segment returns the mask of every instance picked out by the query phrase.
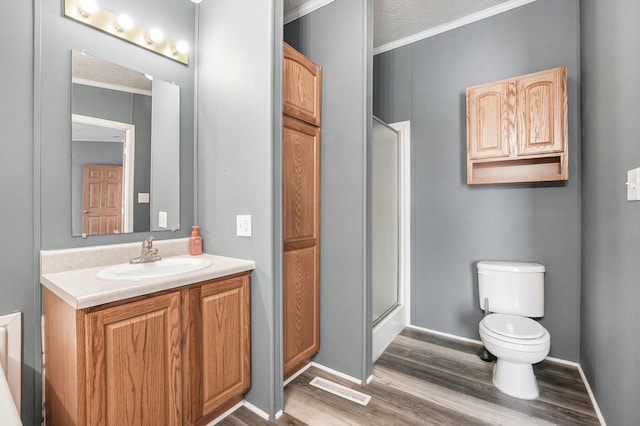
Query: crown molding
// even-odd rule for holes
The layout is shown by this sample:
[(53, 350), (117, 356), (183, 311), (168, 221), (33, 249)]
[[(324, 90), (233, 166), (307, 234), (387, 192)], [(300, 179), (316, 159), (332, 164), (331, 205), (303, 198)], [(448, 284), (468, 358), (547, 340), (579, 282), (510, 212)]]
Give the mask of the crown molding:
[(375, 55), (401, 47), (442, 33), (500, 14), (535, 1), (537, 0), (511, 0), (497, 5), (438, 26), (429, 29), (407, 37), (388, 43), (384, 44), (373, 49), (373, 55)]
[(306, 3), (297, 8), (290, 11), (284, 15), (284, 24), (287, 24), (326, 5), (333, 2), (335, 0), (313, 0)]

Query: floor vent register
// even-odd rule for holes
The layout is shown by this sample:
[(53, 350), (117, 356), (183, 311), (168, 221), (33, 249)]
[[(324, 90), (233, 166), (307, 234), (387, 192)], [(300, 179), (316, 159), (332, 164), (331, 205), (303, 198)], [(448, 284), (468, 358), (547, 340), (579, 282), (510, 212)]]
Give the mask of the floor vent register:
[(319, 377), (315, 377), (310, 383), (311, 385), (346, 399), (357, 403), (361, 405), (366, 406), (370, 400), (371, 396), (358, 391), (353, 390), (349, 388)]

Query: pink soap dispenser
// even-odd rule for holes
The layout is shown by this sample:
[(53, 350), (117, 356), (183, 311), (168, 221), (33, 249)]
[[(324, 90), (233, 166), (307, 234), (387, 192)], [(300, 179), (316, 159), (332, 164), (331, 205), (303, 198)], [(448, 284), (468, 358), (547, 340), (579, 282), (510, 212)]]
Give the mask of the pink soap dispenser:
[(199, 233), (199, 226), (192, 226), (192, 233), (189, 239), (189, 255), (198, 255), (202, 254), (202, 239)]

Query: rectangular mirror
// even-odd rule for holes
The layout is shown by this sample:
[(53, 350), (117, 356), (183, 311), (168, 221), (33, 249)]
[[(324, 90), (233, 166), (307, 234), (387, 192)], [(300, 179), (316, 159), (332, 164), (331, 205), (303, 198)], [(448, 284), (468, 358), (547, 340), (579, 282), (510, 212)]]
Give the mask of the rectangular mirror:
[(76, 50), (72, 54), (72, 145), (72, 236), (82, 236), (180, 229), (179, 185), (180, 179), (180, 89), (177, 85), (153, 78), (152, 74), (137, 72)]

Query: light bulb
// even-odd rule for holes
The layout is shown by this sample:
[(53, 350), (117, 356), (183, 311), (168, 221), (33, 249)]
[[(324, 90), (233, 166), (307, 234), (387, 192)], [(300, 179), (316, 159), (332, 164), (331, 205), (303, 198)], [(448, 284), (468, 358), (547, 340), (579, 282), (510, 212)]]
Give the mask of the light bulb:
[(125, 14), (123, 14), (118, 16), (116, 25), (116, 29), (119, 31), (125, 31), (131, 29), (133, 26), (133, 22), (132, 18)]
[(162, 32), (162, 31), (157, 28), (153, 28), (148, 32), (147, 37), (147, 41), (149, 44), (158, 43), (162, 42), (164, 40), (164, 36)]
[(183, 54), (187, 54), (189, 51), (189, 47), (188, 43), (182, 40), (181, 40), (176, 43), (175, 50), (178, 53)]
[(203, 1), (201, 0), (191, 0), (192, 3), (197, 4), (201, 3)]
[(79, 3), (79, 10), (81, 14), (82, 15), (86, 17), (97, 12), (98, 10), (98, 5), (96, 1), (94, 0), (81, 0)]

